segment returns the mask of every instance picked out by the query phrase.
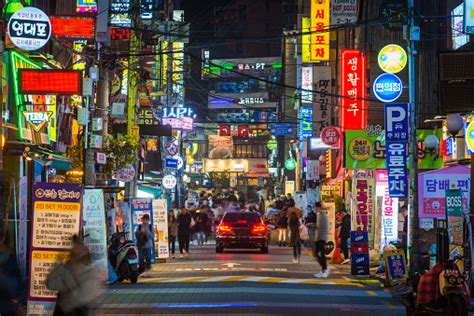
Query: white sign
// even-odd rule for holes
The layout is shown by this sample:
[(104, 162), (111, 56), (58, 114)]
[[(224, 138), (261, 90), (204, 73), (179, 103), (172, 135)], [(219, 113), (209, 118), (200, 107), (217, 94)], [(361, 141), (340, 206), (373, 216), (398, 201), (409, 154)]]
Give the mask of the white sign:
[(13, 13), (8, 23), (8, 34), (13, 44), (20, 49), (27, 51), (34, 51), (40, 49), (49, 41), (51, 34), (51, 24), (47, 15), (39, 9), (34, 7), (25, 7)]
[(178, 146), (173, 142), (168, 142), (166, 145), (166, 150), (169, 156), (174, 156), (178, 154)]
[(319, 92), (314, 96), (313, 111), (313, 119), (316, 123), (313, 124), (314, 135), (318, 136), (321, 131), (326, 127), (331, 126), (332, 109), (331, 105), (332, 81), (331, 70), (331, 66), (317, 66), (314, 71), (314, 80), (313, 84), (314, 90)]
[(334, 202), (323, 202), (322, 204), (323, 208), (327, 210), (328, 222), (328, 236), (327, 245), (332, 245), (333, 249), (330, 253), (326, 253), (326, 256), (332, 257), (333, 253), (335, 249), (335, 240), (336, 218), (336, 206)]
[(153, 211), (154, 239), (155, 237), (155, 252), (158, 259), (164, 259), (169, 258), (169, 252), (168, 229), (168, 222), (167, 203), (167, 199), (154, 199), (152, 203)]
[(285, 181), (285, 193), (288, 194), (288, 193), (293, 194), (295, 189), (295, 181)]
[(464, 3), (464, 33), (470, 34), (474, 34), (474, 2), (472, 1), (465, 0)]
[(381, 214), (381, 243), (380, 248), (382, 251), (384, 247), (392, 242), (396, 242), (398, 238), (398, 198), (391, 198), (389, 195), (387, 170), (376, 170), (376, 180), (377, 214)]
[(313, 67), (311, 66), (309, 67), (302, 67), (302, 87), (303, 91), (301, 93), (301, 97), (302, 103), (312, 103), (313, 101)]
[(162, 184), (164, 188), (168, 189), (172, 189), (176, 186), (177, 182), (177, 180), (175, 176), (173, 175), (165, 175), (162, 180)]
[(355, 23), (357, 22), (357, 0), (331, 0), (331, 25), (335, 25)]
[(184, 161), (182, 157), (180, 156), (178, 156), (174, 158), (178, 160), (178, 169), (181, 169), (183, 167), (184, 163)]
[(319, 180), (319, 160), (307, 160), (306, 169), (306, 179), (309, 180)]
[(116, 179), (119, 181), (127, 183), (133, 180), (135, 176), (135, 170), (133, 166), (134, 165), (128, 164), (122, 169), (116, 172)]
[(107, 243), (106, 228), (105, 209), (104, 194), (102, 190), (98, 189), (84, 189), (82, 214), (84, 234), (84, 242), (91, 251), (92, 258), (92, 263), (98, 270), (103, 280), (107, 280), (108, 276), (107, 271), (108, 264), (107, 263)]
[[(465, 28), (464, 21), (464, 6), (462, 2), (460, 5), (455, 8), (451, 11), (451, 31), (452, 45), (452, 49), (455, 50), (465, 45), (469, 40), (469, 35), (463, 34), (463, 28)], [(467, 0), (466, 0), (463, 2), (472, 2)], [(471, 20), (472, 22), (472, 17)]]
[(102, 164), (102, 165), (106, 164), (107, 160), (107, 157), (105, 153), (103, 153), (97, 152), (96, 155), (96, 160), (98, 164)]
[(195, 116), (192, 109), (191, 108), (173, 107), (164, 107), (163, 110), (163, 118), (194, 118)]
[(245, 105), (257, 104), (261, 104), (265, 103), (265, 101), (263, 97), (241, 97), (243, 98), (239, 98), (238, 104)]

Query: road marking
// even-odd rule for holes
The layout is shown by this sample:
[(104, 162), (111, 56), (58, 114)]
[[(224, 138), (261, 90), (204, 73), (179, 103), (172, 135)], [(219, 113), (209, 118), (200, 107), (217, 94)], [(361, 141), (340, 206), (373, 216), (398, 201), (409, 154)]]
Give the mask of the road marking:
[[(174, 271), (176, 272), (180, 272), (201, 271), (259, 271), (272, 272), (276, 271), (285, 272), (289, 270), (286, 268), (243, 268), (235, 267), (233, 268), (178, 268)], [(334, 271), (335, 274), (338, 274), (339, 272)], [(153, 271), (156, 272), (160, 272), (157, 270)]]
[(357, 282), (353, 282), (352, 280), (338, 279), (313, 279), (294, 278), (272, 277), (244, 276), (203, 276), (201, 277), (188, 277), (166, 278), (141, 278), (139, 283), (178, 283), (219, 282), (249, 282), (272, 283), (310, 284), (327, 285), (341, 285), (359, 287), (364, 287), (364, 285)]
[(378, 296), (378, 295), (375, 291), (369, 290), (365, 292), (367, 292), (370, 296)]
[(228, 267), (226, 268), (231, 268), (231, 269), (235, 267), (235, 266), (239, 266), (242, 264), (234, 263), (226, 263), (221, 265)]

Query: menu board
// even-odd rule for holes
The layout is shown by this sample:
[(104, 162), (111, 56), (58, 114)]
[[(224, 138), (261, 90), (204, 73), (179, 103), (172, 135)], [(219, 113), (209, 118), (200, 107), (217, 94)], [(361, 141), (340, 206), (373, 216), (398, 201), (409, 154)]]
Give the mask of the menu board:
[(52, 269), (62, 262), (68, 259), (72, 243), (72, 236), (80, 233), (81, 216), (82, 189), (80, 185), (67, 183), (45, 183), (40, 182), (33, 185), (33, 215), (30, 254), (31, 259), (29, 272), (28, 315), (51, 315), (54, 308), (54, 303), (56, 299), (56, 292), (48, 290), (45, 284), (45, 280)]
[(384, 253), (386, 276), (386, 283), (391, 286), (392, 285), (401, 284), (405, 282), (408, 277), (408, 273), (405, 256), (404, 249), (392, 251), (385, 251)]
[(158, 259), (164, 259), (169, 258), (169, 253), (168, 230), (168, 219), (167, 204), (167, 200), (163, 199), (153, 199), (153, 224), (155, 240), (155, 244), (156, 254)]

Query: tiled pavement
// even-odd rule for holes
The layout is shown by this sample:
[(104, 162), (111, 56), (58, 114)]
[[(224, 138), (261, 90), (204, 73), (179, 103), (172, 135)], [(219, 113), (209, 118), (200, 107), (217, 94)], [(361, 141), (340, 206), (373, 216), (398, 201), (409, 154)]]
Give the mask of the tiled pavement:
[(319, 269), (311, 256), (304, 255), (300, 264), (291, 264), (291, 248), (270, 248), (269, 254), (260, 254), (250, 251), (233, 251), (222, 254), (215, 254), (212, 246), (202, 248), (193, 247), (190, 258), (174, 259), (167, 262), (156, 264), (148, 277), (140, 279), (138, 284), (118, 284), (109, 287), (100, 302), (101, 313), (121, 315), (258, 315), (339, 315), (363, 315), (369, 312), (379, 315), (404, 315), (404, 309), (373, 280), (358, 280), (351, 277), (339, 266), (332, 266), (333, 272), (328, 280), (317, 280), (311, 275)]

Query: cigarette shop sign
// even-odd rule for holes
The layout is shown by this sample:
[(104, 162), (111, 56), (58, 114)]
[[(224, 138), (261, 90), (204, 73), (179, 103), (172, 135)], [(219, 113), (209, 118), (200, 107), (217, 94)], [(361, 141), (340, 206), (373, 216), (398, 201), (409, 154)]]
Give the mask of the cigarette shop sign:
[(27, 51), (34, 51), (40, 49), (49, 41), (51, 34), (51, 24), (50, 20), (46, 14), (38, 8), (30, 7), (24, 7), (13, 14), (10, 19), (7, 27), (9, 36), (13, 44), (20, 49)]

